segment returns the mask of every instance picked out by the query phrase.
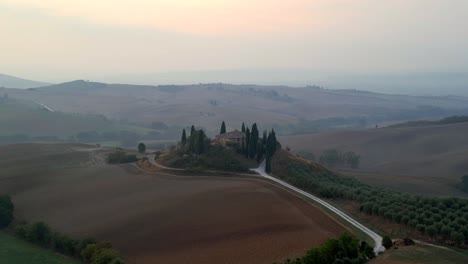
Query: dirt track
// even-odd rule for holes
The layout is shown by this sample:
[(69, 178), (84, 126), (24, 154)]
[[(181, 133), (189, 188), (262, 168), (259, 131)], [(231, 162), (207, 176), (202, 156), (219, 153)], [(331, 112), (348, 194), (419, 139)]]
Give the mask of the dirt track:
[[(176, 177), (145, 174), (130, 166), (95, 166), (93, 167), (65, 168), (48, 170), (46, 174), (23, 171), (18, 167), (14, 177), (6, 177), (0, 171), (0, 192), (12, 193), (19, 217), (30, 221), (44, 220), (56, 229), (74, 236), (91, 236), (110, 241), (123, 252), (129, 263), (270, 263), (303, 254), (308, 248), (318, 245), (326, 239), (338, 235), (346, 229), (311, 204), (277, 187), (258, 181), (220, 177), (207, 178), (185, 177)], [(33, 180), (34, 184), (24, 184), (28, 178)]]

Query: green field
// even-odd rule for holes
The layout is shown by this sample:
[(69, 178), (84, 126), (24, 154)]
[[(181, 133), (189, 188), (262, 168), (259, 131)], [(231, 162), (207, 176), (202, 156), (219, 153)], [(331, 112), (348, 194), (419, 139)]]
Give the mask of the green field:
[(23, 264), (76, 264), (80, 263), (80, 262), (65, 256), (54, 253), (53, 252), (39, 247), (19, 239), (3, 232), (0, 232), (0, 263)]

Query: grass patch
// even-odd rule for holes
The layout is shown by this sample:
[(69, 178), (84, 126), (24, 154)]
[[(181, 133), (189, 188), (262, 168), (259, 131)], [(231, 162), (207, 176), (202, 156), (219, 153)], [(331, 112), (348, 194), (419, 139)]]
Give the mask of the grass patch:
[(76, 264), (81, 263), (68, 257), (67, 257), (39, 247), (19, 239), (3, 232), (0, 232), (0, 263), (30, 264)]

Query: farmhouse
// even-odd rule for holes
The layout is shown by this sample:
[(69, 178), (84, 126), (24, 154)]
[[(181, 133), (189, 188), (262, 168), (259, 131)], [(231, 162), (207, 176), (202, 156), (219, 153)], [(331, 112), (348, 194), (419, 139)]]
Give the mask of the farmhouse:
[(230, 132), (222, 134), (217, 135), (214, 140), (215, 143), (220, 144), (224, 146), (235, 145), (241, 145), (245, 138), (245, 133), (237, 130), (235, 130)]

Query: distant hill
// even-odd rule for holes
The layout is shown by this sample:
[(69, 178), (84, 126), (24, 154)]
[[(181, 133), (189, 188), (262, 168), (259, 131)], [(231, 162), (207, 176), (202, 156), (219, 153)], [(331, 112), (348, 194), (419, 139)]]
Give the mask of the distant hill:
[(247, 123), (260, 122), (266, 127), (274, 127), (278, 134), (298, 134), (343, 129), (372, 127), (379, 124), (419, 119), (430, 119), (453, 115), (468, 115), (468, 98), (458, 97), (393, 95), (353, 90), (330, 90), (315, 86), (297, 87), (279, 86), (239, 85), (216, 83), (189, 85), (163, 85), (155, 86), (145, 85), (111, 84), (78, 80), (70, 82), (24, 90), (14, 89), (0, 89), (0, 94), (6, 93), (11, 97), (40, 102), (57, 111), (86, 114), (103, 115), (110, 119), (121, 120), (141, 125), (147, 125), (157, 121), (172, 126), (188, 126), (198, 124), (205, 129), (209, 135), (217, 134), (221, 122), (225, 120), (229, 129), (239, 129), (243, 121)]
[(22, 88), (20, 89), (29, 88), (34, 88), (49, 85), (48, 83), (41, 82), (24, 79), (12, 76), (1, 74), (0, 75), (0, 87), (15, 88)]
[(445, 195), (464, 195), (457, 188), (462, 176), (468, 174), (468, 122), (441, 124), (435, 123), (431, 125), (419, 126), (392, 127), (376, 129), (338, 131), (315, 134), (280, 137), (280, 140), (284, 146), (289, 146), (293, 152), (305, 151), (310, 152), (318, 159), (322, 152), (327, 149), (335, 149), (345, 151), (353, 151), (362, 156), (360, 170), (346, 171), (345, 173), (355, 176), (368, 183), (410, 192)]
[[(137, 140), (141, 139), (146, 135), (146, 139), (153, 139), (161, 137), (161, 132), (151, 129), (114, 121), (100, 115), (55, 112), (44, 105), (31, 101), (8, 98), (0, 98), (0, 144), (41, 141), (54, 142), (60, 141), (97, 142), (116, 141), (118, 146), (121, 142), (128, 142), (128, 145), (132, 147), (136, 146)], [(149, 138), (147, 134), (153, 132)]]
[(468, 116), (451, 116), (442, 119), (433, 121), (425, 120), (410, 121), (402, 123), (400, 123), (389, 126), (391, 128), (411, 127), (426, 126), (441, 125), (448, 124), (452, 124), (468, 122)]

